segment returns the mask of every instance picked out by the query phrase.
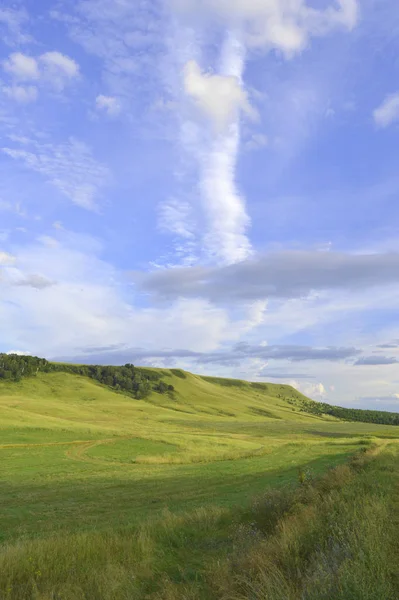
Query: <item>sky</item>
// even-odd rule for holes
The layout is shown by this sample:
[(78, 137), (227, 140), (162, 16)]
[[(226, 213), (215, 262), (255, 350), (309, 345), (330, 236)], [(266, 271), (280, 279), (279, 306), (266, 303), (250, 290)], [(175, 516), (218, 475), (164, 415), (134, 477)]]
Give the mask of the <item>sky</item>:
[(195, 373), (288, 383), (314, 399), (345, 406), (399, 411), (399, 4), (394, 0), (134, 0), (3, 0), (0, 9), (0, 350), (84, 363), (133, 364), (184, 368)]

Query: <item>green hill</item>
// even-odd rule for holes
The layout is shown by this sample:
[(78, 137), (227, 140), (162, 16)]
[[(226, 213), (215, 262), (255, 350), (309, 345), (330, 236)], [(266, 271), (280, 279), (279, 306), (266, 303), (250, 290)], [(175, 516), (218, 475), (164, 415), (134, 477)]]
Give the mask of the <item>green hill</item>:
[[(74, 526), (79, 515), (79, 528), (103, 527), (110, 522), (130, 522), (157, 513), (163, 509), (182, 510), (215, 502), (223, 506), (232, 506), (247, 501), (252, 494), (268, 485), (290, 480), (299, 466), (310, 466), (317, 471), (342, 460), (355, 449), (360, 439), (399, 437), (399, 430), (393, 427), (339, 421), (333, 416), (308, 412), (314, 403), (289, 386), (253, 383), (198, 376), (178, 370), (138, 369), (140, 381), (149, 381), (156, 386), (165, 381), (166, 391), (149, 391), (146, 397), (137, 399), (134, 395), (73, 372), (87, 367), (41, 363), (41, 368), (51, 365), (49, 373), (35, 367), (28, 376), (0, 379), (0, 475), (6, 483), (1, 489), (3, 510), (0, 516), (0, 537), (14, 536), (21, 526), (21, 511), (14, 506), (24, 506), (22, 513), (35, 514), (35, 519), (22, 519), (24, 531), (35, 532), (38, 518), (41, 530)], [(107, 518), (98, 522), (100, 515)]]
[[(170, 596), (156, 595), (164, 573), (174, 581), (191, 580), (209, 559), (230, 553), (232, 527), (246, 516), (254, 496), (295, 484), (300, 479), (319, 476), (331, 467), (344, 464), (354, 454), (375, 444), (394, 443), (399, 436), (399, 428), (387, 425), (344, 421), (321, 411), (320, 406), (288, 386), (198, 376), (176, 369), (149, 369), (132, 367), (91, 367), (50, 363), (41, 359), (0, 355), (0, 598), (10, 600), (86, 599), (159, 598), (206, 598), (195, 595)], [(132, 563), (138, 568), (137, 582), (129, 576)], [(107, 571), (108, 564), (114, 564), (115, 571)]]

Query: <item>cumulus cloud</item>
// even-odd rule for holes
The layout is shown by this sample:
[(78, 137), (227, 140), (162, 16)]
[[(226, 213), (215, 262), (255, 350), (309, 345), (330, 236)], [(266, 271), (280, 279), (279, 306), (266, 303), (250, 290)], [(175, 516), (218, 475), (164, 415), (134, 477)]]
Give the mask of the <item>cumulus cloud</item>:
[(37, 87), (29, 85), (28, 86), (16, 85), (10, 86), (4, 86), (2, 89), (3, 93), (9, 98), (21, 104), (27, 104), (36, 101), (38, 96), (38, 92)]
[(73, 59), (57, 51), (50, 51), (35, 57), (18, 52), (12, 53), (7, 59), (3, 61), (3, 68), (13, 80), (19, 83), (5, 88), (9, 91), (9, 96), (18, 101), (31, 101), (37, 97), (37, 87), (30, 86), (26, 87), (22, 87), (19, 82), (34, 82), (38, 85), (46, 85), (58, 92), (61, 92), (67, 84), (79, 75), (79, 66)]
[(58, 91), (62, 91), (67, 83), (75, 78), (79, 75), (79, 66), (73, 59), (57, 51), (51, 51), (43, 54), (39, 57), (39, 61), (41, 70), (41, 76), (49, 82)]
[(390, 365), (395, 364), (399, 362), (397, 358), (393, 357), (377, 356), (366, 356), (368, 357), (363, 357), (357, 360), (354, 364), (357, 366), (371, 366)]
[(384, 128), (399, 120), (399, 92), (394, 94), (387, 96), (381, 105), (375, 110), (373, 114), (375, 123), (379, 126)]
[(40, 73), (38, 63), (36, 59), (20, 52), (17, 52), (10, 54), (9, 58), (3, 61), (3, 69), (17, 79), (23, 81), (32, 80), (36, 80), (40, 78)]
[(259, 255), (236, 264), (212, 268), (200, 267), (167, 269), (162, 271), (145, 274), (134, 274), (133, 278), (142, 289), (157, 296), (169, 298), (180, 297), (201, 297), (221, 302), (247, 301), (271, 297), (282, 298), (297, 298), (309, 295), (313, 290), (323, 290), (340, 289), (351, 290), (368, 289), (374, 286), (394, 284), (399, 282), (399, 253), (371, 254), (349, 254), (334, 252), (286, 251), (278, 253)]
[(327, 395), (326, 390), (324, 386), (321, 382), (317, 383), (299, 383), (295, 381), (291, 381), (290, 384), (307, 397), (321, 401), (325, 400)]
[(277, 49), (289, 56), (304, 49), (308, 43), (310, 37), (324, 35), (335, 28), (353, 29), (357, 22), (358, 16), (358, 5), (356, 0), (340, 0), (323, 9), (317, 9), (302, 0), (171, 0), (172, 6), (181, 12), (197, 14), (226, 22), (231, 26), (244, 28), (246, 35), (246, 41), (249, 46), (268, 49), (273, 48)]
[(111, 96), (99, 95), (96, 98), (96, 108), (97, 110), (105, 112), (108, 116), (113, 117), (118, 115), (121, 110), (121, 106), (119, 100), (115, 97)]
[(186, 93), (193, 99), (198, 107), (206, 116), (210, 118), (219, 130), (223, 129), (230, 123), (236, 119), (239, 111), (241, 111), (251, 118), (256, 118), (256, 112), (251, 106), (248, 99), (248, 94), (243, 88), (238, 78), (233, 76), (226, 76), (208, 73), (202, 73), (198, 64), (193, 60), (185, 64), (184, 75), (184, 84)]

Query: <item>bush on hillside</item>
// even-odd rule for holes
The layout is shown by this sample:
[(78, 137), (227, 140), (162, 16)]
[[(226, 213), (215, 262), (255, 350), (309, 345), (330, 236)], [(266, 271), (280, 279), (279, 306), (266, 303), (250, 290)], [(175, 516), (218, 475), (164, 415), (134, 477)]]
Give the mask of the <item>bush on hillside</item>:
[(0, 379), (15, 381), (19, 381), (24, 377), (34, 376), (39, 372), (64, 372), (88, 377), (117, 390), (121, 390), (133, 395), (137, 399), (146, 398), (153, 390), (163, 394), (173, 392), (174, 387), (163, 382), (162, 375), (150, 370), (137, 368), (132, 364), (127, 364), (123, 366), (77, 365), (62, 363), (53, 363), (41, 358), (30, 356), (23, 356), (12, 354), (0, 354)]

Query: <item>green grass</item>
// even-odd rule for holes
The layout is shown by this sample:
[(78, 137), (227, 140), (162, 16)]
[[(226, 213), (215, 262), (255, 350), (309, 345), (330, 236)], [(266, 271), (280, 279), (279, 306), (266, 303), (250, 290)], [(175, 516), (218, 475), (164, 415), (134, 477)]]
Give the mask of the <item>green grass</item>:
[(179, 516), (166, 511), (158, 518), (144, 523), (101, 531), (71, 532), (10, 542), (0, 547), (0, 597), (12, 600), (90, 600), (152, 599), (157, 600), (213, 600), (217, 598), (241, 600), (397, 600), (399, 591), (398, 564), (398, 541), (399, 509), (397, 494), (399, 488), (398, 445), (392, 442), (387, 446), (376, 446), (369, 455), (360, 452), (347, 464), (334, 468), (321, 478), (311, 479), (306, 476), (302, 486), (292, 484), (263, 492), (247, 507), (228, 509), (213, 507), (197, 509)]
[[(159, 581), (165, 579), (165, 590), (171, 589), (172, 599), (189, 585), (188, 598), (207, 597), (206, 585), (199, 591), (189, 582), (217, 559), (228, 571), (227, 558), (231, 548), (231, 528), (250, 508), (254, 496), (285, 488), (298, 480), (298, 470), (309, 471), (319, 477), (331, 467), (345, 464), (362, 445), (395, 443), (399, 436), (399, 428), (362, 423), (350, 423), (300, 412), (283, 400), (293, 392), (288, 386), (239, 382), (234, 385), (176, 370), (162, 370), (176, 390), (172, 397), (154, 393), (147, 400), (135, 400), (83, 377), (62, 373), (48, 373), (16, 383), (0, 383), (0, 599), (103, 599), (141, 598), (145, 594), (159, 594)], [(233, 587), (227, 594), (241, 594)]]

